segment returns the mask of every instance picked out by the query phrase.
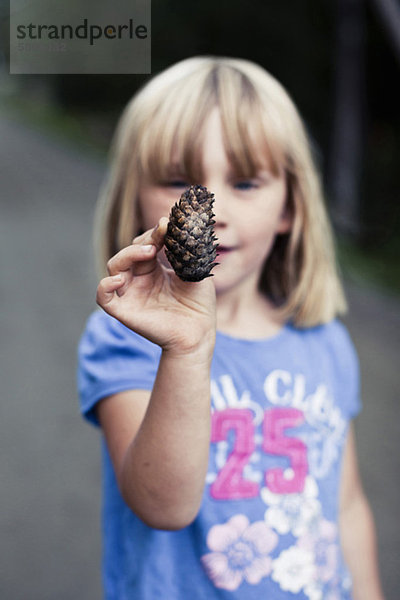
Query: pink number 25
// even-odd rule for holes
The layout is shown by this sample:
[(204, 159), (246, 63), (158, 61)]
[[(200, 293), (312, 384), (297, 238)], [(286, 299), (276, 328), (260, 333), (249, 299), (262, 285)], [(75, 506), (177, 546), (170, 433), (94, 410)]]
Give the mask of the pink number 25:
[[(227, 409), (213, 413), (212, 432), (211, 441), (216, 442), (228, 439), (228, 431), (233, 431), (235, 435), (234, 447), (210, 489), (211, 496), (217, 499), (236, 499), (256, 497), (259, 493), (259, 483), (243, 478), (243, 470), (248, 462), (254, 449), (254, 428), (251, 411), (244, 409)], [(275, 493), (298, 493), (303, 490), (306, 476), (308, 471), (307, 450), (306, 446), (300, 439), (285, 435), (285, 429), (300, 425), (304, 420), (304, 415), (299, 409), (279, 407), (266, 410), (264, 416), (262, 449), (269, 454), (289, 458), (291, 470), (286, 472), (280, 467), (269, 469), (265, 474), (265, 483), (270, 490)]]

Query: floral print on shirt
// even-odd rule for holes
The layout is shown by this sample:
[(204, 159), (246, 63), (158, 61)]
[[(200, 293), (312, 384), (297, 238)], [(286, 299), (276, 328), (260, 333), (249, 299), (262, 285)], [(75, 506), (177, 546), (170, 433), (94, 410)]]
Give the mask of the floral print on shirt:
[(284, 534), (291, 533), (296, 536), (300, 536), (308, 530), (311, 524), (318, 516), (321, 510), (321, 505), (317, 498), (318, 494), (318, 489), (315, 481), (312, 477), (308, 476), (302, 493), (290, 494), (275, 494), (265, 487), (261, 491), (261, 498), (267, 504), (268, 508), (265, 513), (265, 521), (280, 534)]
[(272, 563), (270, 553), (278, 543), (278, 536), (262, 521), (250, 524), (248, 519), (245, 515), (239, 514), (233, 517), (226, 523), (222, 525), (216, 525), (210, 529), (207, 538), (207, 545), (213, 551), (202, 556), (203, 566), (216, 587), (234, 591), (244, 580), (253, 585), (259, 583), (261, 579), (271, 573)]
[(337, 576), (339, 555), (338, 534), (336, 525), (320, 516), (314, 519), (309, 531), (302, 533), (294, 544), (281, 551), (277, 558), (272, 556), (278, 542), (278, 534), (264, 521), (258, 521), (251, 524), (245, 515), (239, 514), (228, 520), (225, 524), (213, 526), (208, 533), (207, 542), (210, 552), (203, 555), (201, 560), (207, 574), (217, 588), (234, 591), (244, 582), (254, 585), (260, 582), (262, 578), (269, 576), (282, 590), (296, 594), (302, 592), (310, 600), (342, 600), (352, 585), (348, 575), (340, 582)]

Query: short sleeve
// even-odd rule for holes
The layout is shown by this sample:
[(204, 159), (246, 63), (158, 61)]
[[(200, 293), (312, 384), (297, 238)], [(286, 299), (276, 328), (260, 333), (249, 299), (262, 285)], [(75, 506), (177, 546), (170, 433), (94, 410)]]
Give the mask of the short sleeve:
[(360, 370), (357, 352), (346, 327), (340, 321), (334, 320), (329, 327), (329, 343), (332, 353), (332, 361), (336, 370), (335, 377), (337, 388), (337, 396), (342, 411), (346, 414), (349, 419), (355, 418), (361, 410), (360, 375)]
[(89, 318), (78, 346), (78, 362), (77, 381), (81, 414), (92, 423), (98, 425), (95, 410), (96, 404), (102, 399), (113, 394), (131, 389), (152, 389), (158, 366), (161, 350), (158, 346), (135, 333), (107, 314), (103, 311), (96, 311)]

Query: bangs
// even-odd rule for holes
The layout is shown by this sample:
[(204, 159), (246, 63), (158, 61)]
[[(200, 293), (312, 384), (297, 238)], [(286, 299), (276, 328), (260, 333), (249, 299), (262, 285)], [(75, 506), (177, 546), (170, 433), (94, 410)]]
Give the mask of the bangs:
[(158, 184), (172, 176), (184, 175), (192, 184), (203, 182), (202, 152), (204, 128), (207, 118), (216, 106), (220, 110), (225, 150), (233, 171), (239, 177), (254, 177), (262, 169), (266, 168), (277, 176), (285, 166), (285, 154), (281, 118), (273, 115), (266, 102), (249, 78), (237, 69), (229, 65), (213, 64), (201, 72), (197, 72), (176, 83), (166, 91), (158, 105), (154, 107), (142, 127), (138, 150), (139, 171), (143, 177)]
[(269, 169), (274, 175), (278, 175), (283, 166), (284, 160), (284, 142), (279, 132), (279, 120), (270, 119), (268, 113), (268, 103), (247, 76), (235, 69), (224, 66), (219, 70), (219, 103), (226, 153), (235, 173), (240, 177), (253, 177), (262, 169)]

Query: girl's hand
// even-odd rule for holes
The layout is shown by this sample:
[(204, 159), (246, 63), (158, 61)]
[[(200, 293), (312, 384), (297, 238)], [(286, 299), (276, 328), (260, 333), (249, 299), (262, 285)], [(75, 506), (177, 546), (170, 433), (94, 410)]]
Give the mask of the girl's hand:
[(215, 290), (211, 278), (195, 283), (181, 281), (172, 270), (162, 265), (157, 255), (163, 245), (169, 219), (162, 217), (155, 228), (134, 239), (131, 245), (123, 249), (110, 259), (107, 265), (109, 276), (101, 280), (97, 290), (96, 301), (107, 313), (116, 318), (126, 326), (172, 353), (177, 355), (206, 348), (210, 355), (214, 346), (216, 322), (215, 311)]

